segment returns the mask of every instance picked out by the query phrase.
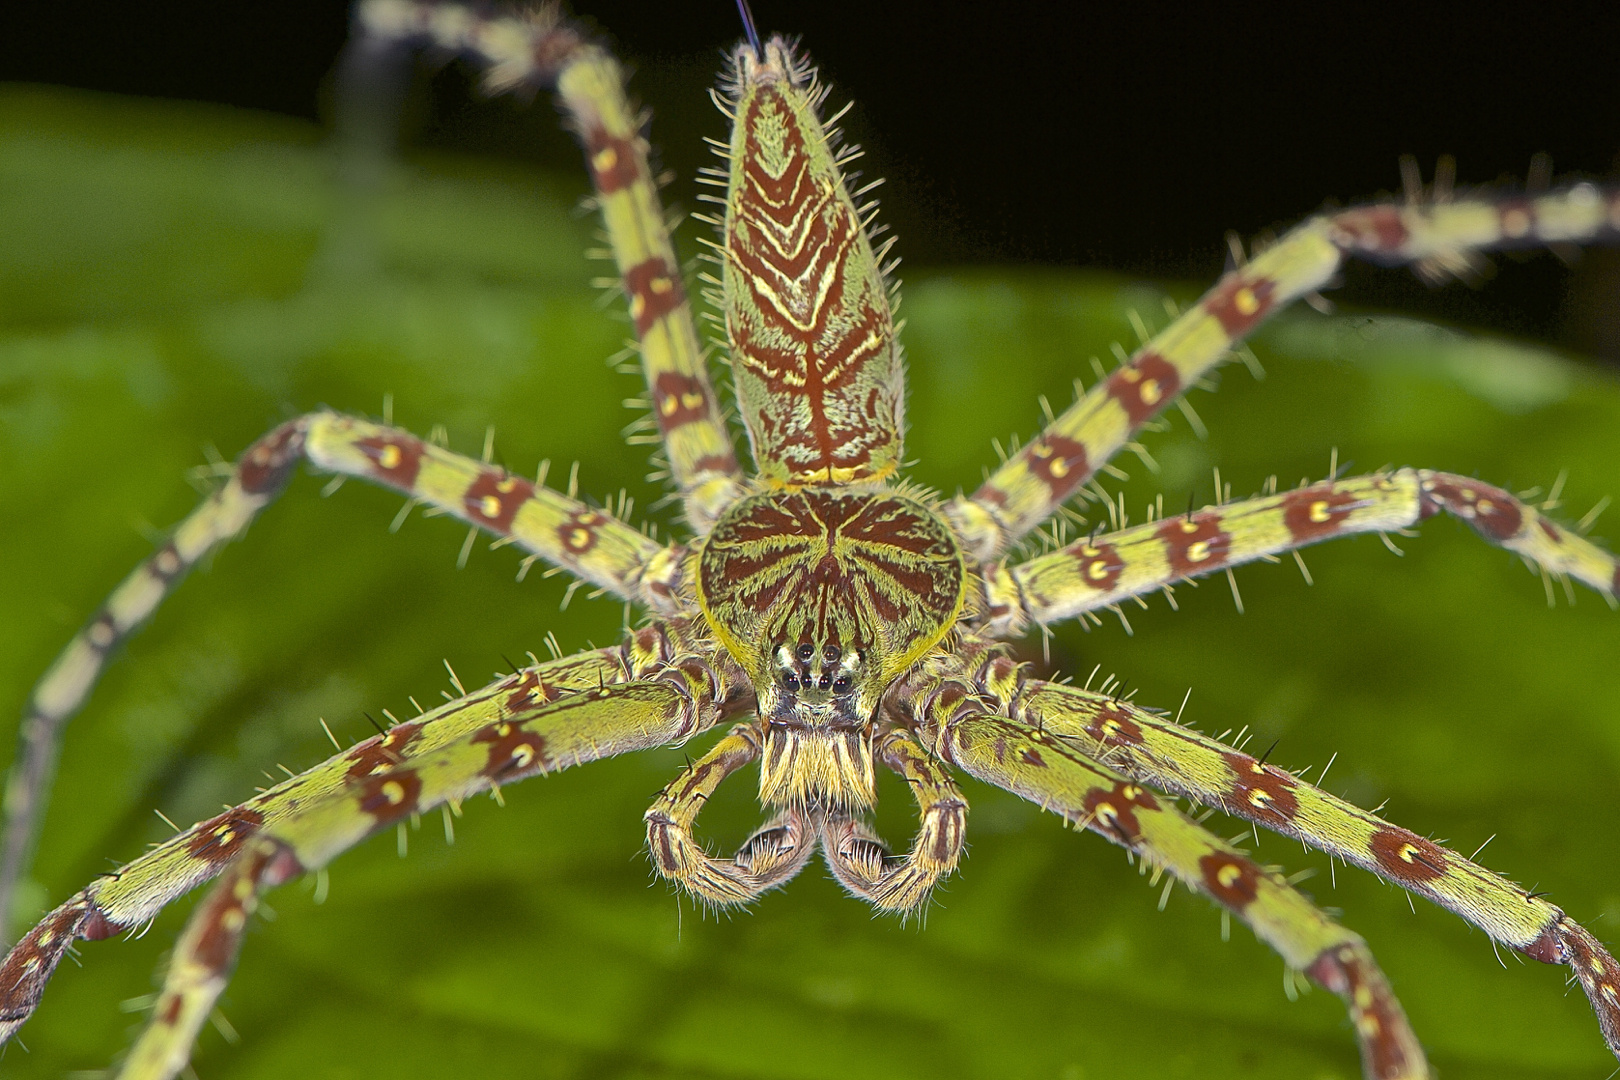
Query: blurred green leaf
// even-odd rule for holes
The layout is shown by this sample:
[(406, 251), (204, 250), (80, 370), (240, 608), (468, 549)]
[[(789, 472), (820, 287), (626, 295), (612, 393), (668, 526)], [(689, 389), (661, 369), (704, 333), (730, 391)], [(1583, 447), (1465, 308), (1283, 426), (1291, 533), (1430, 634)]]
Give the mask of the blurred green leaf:
[[(1223, 944), (1215, 909), (1178, 889), (1165, 912), (1117, 850), (1001, 793), (970, 785), (972, 854), (921, 926), (874, 918), (813, 870), (748, 913), (713, 918), (654, 884), (641, 854), (641, 812), (683, 758), (673, 750), (594, 766), (509, 789), (505, 811), (478, 799), (447, 845), (435, 818), (411, 835), (408, 859), (386, 834), (334, 864), (323, 905), (308, 881), (275, 892), (222, 1007), (241, 1042), (206, 1031), (194, 1062), (199, 1076), (1030, 1077), (1353, 1077), (1360, 1074), (1343, 1009), (1328, 993), (1286, 1001), (1280, 961), (1240, 928)], [(494, 424), (498, 457), (518, 470), (581, 461), (581, 490), (602, 499), (624, 487), (646, 508), (662, 494), (619, 435), (636, 382), (606, 366), (628, 328), (587, 286), (591, 223), (572, 209), (581, 186), (459, 160), (420, 159), (392, 170), (374, 207), (344, 199), (314, 129), (240, 113), (13, 88), (0, 98), (0, 714), (18, 716), (30, 685), (106, 592), (196, 500), (182, 478), (211, 444), (230, 457), (282, 417), (320, 405), (375, 414), (390, 391), (398, 421), (420, 432), (442, 422), (456, 448), (475, 453)], [(1221, 578), (1129, 614), (1135, 630), (1065, 628), (1050, 644), (1054, 667), (1120, 672), (1145, 702), (1173, 707), (1193, 688), (1185, 719), (1213, 732), (1244, 729), (1290, 769), (1335, 763), (1326, 786), (1468, 851), (1494, 834), (1486, 861), (1541, 889), (1605, 937), (1619, 926), (1620, 622), (1595, 595), (1549, 610), (1539, 581), (1451, 520), (1439, 520), (1394, 558), (1372, 537), (1312, 550), (1313, 589), (1288, 565), (1239, 572), (1248, 614), (1238, 617)], [(362, 710), (409, 714), (443, 690), (442, 658), (473, 685), (555, 632), (565, 650), (616, 639), (623, 611), (582, 597), (561, 614), (562, 579), (512, 581), (518, 557), (479, 548), (457, 572), (458, 528), (416, 519), (389, 535), (398, 497), (354, 483), (327, 500), (308, 476), (170, 601), (115, 665), (69, 736), (37, 866), (40, 908), (168, 833), (152, 809), (187, 823), (329, 753), (319, 716), (346, 742), (369, 734)], [(1620, 476), (1620, 386), (1545, 350), (1391, 319), (1285, 316), (1256, 343), (1267, 378), (1227, 369), (1219, 396), (1194, 396), (1212, 435), (1197, 440), (1181, 419), (1148, 441), (1162, 471), (1118, 484), (1135, 515), (1160, 491), (1170, 506), (1209, 501), (1213, 466), (1238, 494), (1325, 473), (1331, 446), (1353, 470), (1411, 462), (1544, 489), (1566, 468), (1568, 517), (1579, 517)], [(1165, 297), (1197, 293), (1094, 276), (980, 271), (923, 275), (906, 288), (915, 477), (949, 492), (977, 484), (993, 438), (1034, 431), (1039, 393), (1060, 406), (1114, 339), (1133, 341), (1128, 312), (1162, 323)], [(1612, 1068), (1585, 1003), (1549, 967), (1496, 960), (1486, 937), (1443, 912), (1265, 835), (1261, 858), (1321, 873), (1305, 887), (1371, 940), (1444, 1077), (1598, 1076)], [(191, 905), (183, 901), (138, 940), (85, 945), (82, 968), (66, 964), (3, 1066), (18, 1078), (102, 1068), (125, 1048), (161, 960)], [(721, 848), (742, 839), (761, 815), (742, 778), (716, 799), (703, 824)], [(908, 799), (890, 783), (878, 821), (891, 840), (910, 834)]]

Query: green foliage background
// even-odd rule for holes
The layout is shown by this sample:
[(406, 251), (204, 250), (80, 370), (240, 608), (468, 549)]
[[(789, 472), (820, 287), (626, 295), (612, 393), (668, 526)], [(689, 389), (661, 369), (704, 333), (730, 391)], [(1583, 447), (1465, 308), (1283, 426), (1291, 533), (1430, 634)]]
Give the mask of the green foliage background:
[[(538, 1076), (577, 1077), (1351, 1077), (1360, 1074), (1341, 1006), (1327, 993), (1286, 1000), (1280, 962), (1239, 926), (1224, 943), (1211, 905), (1178, 889), (1164, 911), (1117, 850), (1001, 793), (970, 784), (972, 853), (923, 923), (876, 919), (813, 870), (753, 911), (714, 918), (653, 883), (641, 853), (640, 813), (683, 758), (675, 750), (597, 765), (509, 789), (506, 810), (478, 799), (446, 844), (437, 818), (423, 822), (403, 860), (385, 834), (334, 864), (324, 904), (307, 881), (274, 892), (222, 1007), (240, 1042), (206, 1031), (194, 1064), (202, 1077)], [(0, 716), (18, 716), (30, 685), (103, 596), (196, 499), (182, 478), (210, 443), (229, 458), (280, 418), (319, 405), (375, 414), (391, 390), (398, 421), (420, 432), (442, 422), (454, 447), (474, 454), (493, 423), (499, 458), (518, 470), (579, 460), (582, 492), (656, 500), (642, 452), (619, 439), (636, 382), (604, 365), (628, 328), (588, 285), (591, 223), (573, 209), (580, 185), (462, 160), (417, 159), (392, 171), (374, 207), (344, 201), (318, 132), (287, 120), (13, 88), (0, 104)], [(1391, 555), (1372, 537), (1311, 551), (1314, 589), (1289, 565), (1241, 570), (1242, 617), (1220, 578), (1130, 614), (1134, 630), (1063, 628), (1050, 644), (1054, 667), (1128, 675), (1140, 701), (1174, 707), (1192, 686), (1185, 720), (1215, 732), (1246, 727), (1287, 768), (1319, 767), (1339, 753), (1326, 786), (1468, 851), (1495, 833), (1485, 861), (1543, 890), (1606, 938), (1619, 927), (1620, 619), (1591, 593), (1549, 610), (1538, 580), (1445, 519)], [(389, 535), (398, 497), (352, 483), (330, 499), (306, 476), (237, 543), (186, 584), (113, 667), (70, 735), (37, 866), (36, 911), (168, 833), (153, 808), (184, 824), (330, 752), (318, 716), (346, 742), (370, 733), (360, 713), (438, 700), (444, 657), (473, 685), (555, 633), (566, 650), (616, 639), (624, 612), (582, 597), (560, 614), (561, 579), (512, 581), (518, 556), (480, 546), (457, 572), (458, 527), (416, 518)], [(1620, 389), (1613, 379), (1537, 348), (1394, 319), (1286, 316), (1256, 342), (1266, 380), (1228, 369), (1218, 396), (1195, 395), (1212, 435), (1199, 441), (1180, 418), (1150, 441), (1160, 475), (1129, 462), (1128, 503), (1209, 501), (1212, 465), (1241, 493), (1325, 473), (1330, 446), (1360, 471), (1388, 463), (1439, 466), (1525, 489), (1569, 469), (1568, 517), (1578, 517), (1620, 477)], [(1128, 311), (1163, 322), (1160, 287), (1093, 276), (978, 270), (916, 274), (905, 290), (914, 476), (947, 492), (977, 484), (993, 437), (1034, 430), (1041, 393), (1060, 406), (1112, 340), (1134, 341)], [(1604, 1076), (1612, 1067), (1586, 1005), (1554, 969), (1494, 956), (1486, 937), (1443, 912), (1265, 835), (1261, 858), (1321, 873), (1305, 887), (1371, 940), (1444, 1077)], [(19, 1078), (105, 1067), (126, 1045), (162, 958), (191, 904), (183, 901), (139, 940), (85, 945), (82, 968), (66, 964), (0, 1069)], [(761, 815), (742, 778), (712, 806), (703, 823), (722, 848), (742, 839)], [(905, 792), (889, 785), (878, 824), (897, 843), (910, 833)]]

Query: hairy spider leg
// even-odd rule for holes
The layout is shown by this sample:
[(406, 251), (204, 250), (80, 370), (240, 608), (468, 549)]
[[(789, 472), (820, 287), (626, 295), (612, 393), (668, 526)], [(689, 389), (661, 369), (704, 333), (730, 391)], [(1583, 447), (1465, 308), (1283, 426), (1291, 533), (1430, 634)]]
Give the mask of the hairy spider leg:
[(749, 837), (730, 860), (707, 855), (692, 833), (697, 817), (716, 788), (735, 771), (759, 759), (761, 738), (757, 721), (738, 724), (712, 748), (670, 783), (644, 815), (649, 853), (657, 874), (679, 885), (698, 901), (717, 908), (748, 904), (766, 892), (786, 884), (804, 868), (816, 849), (816, 834), (800, 815), (790, 812), (780, 814)]
[(1472, 196), (1452, 202), (1369, 205), (1309, 219), (1244, 265), (1229, 272), (1196, 303), (1049, 424), (1045, 430), (993, 474), (971, 497), (957, 497), (946, 510), (972, 555), (988, 563), (1046, 520), (1148, 422), (1224, 359), (1267, 318), (1293, 300), (1328, 286), (1347, 255), (1389, 265), (1408, 263), (1434, 274), (1462, 271), (1477, 252), (1563, 243), (1612, 242), (1620, 238), (1620, 190), (1584, 183), (1542, 195)]
[(1590, 998), (1608, 1047), (1620, 1056), (1620, 967), (1600, 943), (1556, 906), (1449, 849), (1387, 821), (1271, 765), (1155, 713), (1108, 695), (1072, 686), (1026, 678), (1021, 666), (997, 655), (985, 662), (971, 682), (1006, 715), (1027, 723), (1132, 780), (1220, 810), (1327, 853), (1442, 906), (1517, 951), (1546, 963), (1568, 964)]
[(1431, 1076), (1422, 1049), (1387, 981), (1362, 938), (1333, 921), (1275, 871), (1264, 868), (1175, 809), (1168, 799), (1092, 759), (1058, 736), (1000, 716), (984, 715), (962, 702), (934, 714), (929, 735), (939, 755), (976, 778), (1017, 794), (1138, 854), (1155, 872), (1167, 870), (1193, 890), (1204, 894), (1247, 922), (1289, 965), (1344, 999), (1355, 1027), (1366, 1080), (1422, 1080)]
[[(531, 667), (367, 741), (160, 845), (66, 900), (23, 937), (0, 965), (0, 1042), (8, 1038), (35, 1009), (52, 972), (74, 940), (98, 940), (145, 923), (173, 899), (243, 861), (266, 857), (265, 841), (280, 845), (267, 868), (228, 876), (223, 900), (202, 904), (182, 942), (197, 945), (195, 954), (182, 948), (142, 1041), (144, 1060), (165, 1063), (164, 1078), (184, 1065), (192, 1037), (234, 962), (239, 935), (224, 948), (209, 951), (208, 919), (231, 924), (246, 911), (236, 890), (249, 881), (249, 892), (323, 865), (379, 829), (501, 785), (618, 754), (683, 742), (751, 700), (736, 673), (714, 668), (655, 629), (647, 629), (623, 646)], [(196, 1023), (182, 1032), (172, 1020), (184, 1015)], [(215, 974), (200, 976), (199, 965)]]
[(288, 421), (260, 438), (242, 454), (227, 481), (176, 527), (167, 542), (138, 566), (111, 594), (97, 613), (68, 645), (34, 688), (22, 726), (20, 751), (6, 788), (4, 849), (0, 856), (0, 937), (3, 933), (12, 896), (27, 866), (44, 812), (62, 728), (88, 697), (114, 648), (142, 625), (197, 561), (238, 535), (283, 490), (300, 458), (322, 471), (365, 479), (401, 492), (433, 511), (453, 516), (506, 540), (602, 589), (655, 610), (670, 611), (683, 557), (680, 548), (667, 548), (601, 510), (488, 463), (461, 456), (395, 428), (332, 412), (316, 412)]
[(759, 759), (763, 742), (760, 720), (740, 724), (666, 788), (646, 814), (648, 845), (655, 870), (707, 906), (726, 907), (749, 903), (799, 874), (820, 846), (832, 874), (852, 895), (882, 910), (909, 913), (923, 907), (935, 885), (955, 870), (965, 843), (966, 804), (942, 764), (928, 754), (908, 732), (892, 731), (878, 738), (877, 759), (910, 782), (918, 807), (921, 826), (908, 856), (893, 859), (865, 823), (850, 813), (792, 804), (754, 833), (729, 860), (707, 855), (692, 833), (698, 815), (716, 788), (735, 771)]
[(918, 807), (919, 830), (906, 856), (891, 857), (874, 832), (860, 819), (846, 813), (827, 815), (820, 824), (824, 855), (833, 874), (851, 895), (881, 910), (907, 915), (923, 910), (935, 886), (955, 871), (965, 847), (967, 804), (944, 765), (928, 753), (910, 732), (897, 729), (877, 737), (876, 759), (907, 781)]
[(742, 473), (712, 385), (652, 169), (644, 129), (647, 116), (626, 100), (623, 71), (611, 55), (551, 7), (508, 15), (490, 15), (465, 5), (424, 0), (364, 0), (356, 7), (357, 50), (394, 44), (448, 53), (483, 68), (485, 91), (499, 93), (554, 87), (568, 123), (581, 142), (635, 332), (652, 415), (689, 523), (700, 536), (741, 492)]
[(1485, 540), (1514, 552), (1553, 576), (1574, 578), (1600, 592), (1613, 603), (1620, 588), (1620, 559), (1505, 491), (1471, 478), (1431, 470), (1407, 469), (1305, 485), (1286, 493), (1240, 500), (1093, 536), (1010, 568), (1000, 565), (986, 568), (987, 630), (997, 636), (1017, 636), (1032, 624), (1047, 625), (1188, 579), (1337, 537), (1407, 528), (1443, 510), (1463, 519)]

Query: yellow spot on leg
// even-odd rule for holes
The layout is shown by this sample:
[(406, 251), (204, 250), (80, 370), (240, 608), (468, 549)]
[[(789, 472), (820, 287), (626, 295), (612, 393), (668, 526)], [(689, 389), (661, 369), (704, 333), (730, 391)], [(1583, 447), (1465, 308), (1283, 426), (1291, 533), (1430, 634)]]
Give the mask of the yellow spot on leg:
[(494, 519), (499, 517), (502, 507), (500, 499), (494, 495), (485, 495), (480, 501), (480, 511), (484, 517)]
[(1250, 288), (1242, 287), (1233, 295), (1233, 304), (1237, 311), (1246, 316), (1252, 316), (1258, 311), (1260, 306), (1258, 298)]
[(398, 467), (402, 459), (402, 453), (397, 445), (390, 443), (383, 446), (377, 462), (382, 469), (391, 470)]

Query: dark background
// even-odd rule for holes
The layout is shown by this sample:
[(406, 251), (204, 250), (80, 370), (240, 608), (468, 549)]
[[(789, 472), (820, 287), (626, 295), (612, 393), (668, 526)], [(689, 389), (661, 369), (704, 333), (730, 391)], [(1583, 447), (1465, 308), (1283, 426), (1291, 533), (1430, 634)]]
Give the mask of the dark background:
[[(1454, 154), (1464, 183), (1522, 180), (1533, 153), (1551, 154), (1557, 176), (1614, 177), (1620, 157), (1620, 86), (1613, 43), (1620, 19), (1598, 7), (1531, 5), (1497, 17), (1477, 7), (1310, 5), (1284, 11), (1148, 3), (1071, 5), (1006, 0), (974, 8), (916, 2), (827, 3), (810, 0), (757, 0), (761, 29), (799, 33), (835, 87), (832, 104), (857, 99), (846, 127), (869, 150), (864, 169), (887, 178), (883, 219), (896, 230), (908, 266), (1015, 261), (1097, 266), (1134, 274), (1207, 279), (1222, 270), (1228, 228), (1248, 236), (1293, 222), (1328, 201), (1352, 202), (1398, 186), (1397, 156), (1413, 153), (1430, 174), (1437, 154)], [(207, 100), (313, 118), (329, 115), (331, 68), (345, 34), (348, 6), (339, 0), (195, 0), (161, 5), (100, 2), (35, 5), (11, 12), (0, 50), (0, 79), (38, 81), (127, 93)], [(1551, 258), (1504, 259), (1490, 288), (1430, 291), (1407, 274), (1353, 267), (1335, 298), (1343, 304), (1395, 308), (1552, 340), (1620, 359), (1620, 259), (1601, 251), (1570, 273)], [(582, 6), (635, 68), (634, 91), (656, 108), (653, 141), (678, 178), (671, 200), (693, 207), (692, 171), (707, 157), (695, 133), (724, 134), (704, 91), (740, 28), (728, 0), (676, 4), (594, 0)], [(480, 102), (465, 74), (453, 68), (417, 80), (404, 129), (408, 145), (467, 150), (578, 167), (549, 110)]]

